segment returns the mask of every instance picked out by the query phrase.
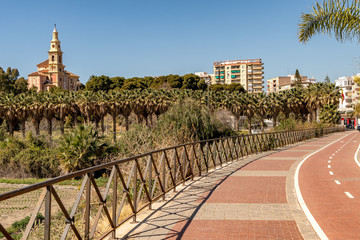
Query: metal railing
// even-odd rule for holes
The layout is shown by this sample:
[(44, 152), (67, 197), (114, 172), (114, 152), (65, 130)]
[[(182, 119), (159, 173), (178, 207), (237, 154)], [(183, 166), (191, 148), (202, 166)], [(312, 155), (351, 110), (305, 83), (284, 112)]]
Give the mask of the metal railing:
[[(63, 229), (60, 239), (101, 239), (110, 234), (115, 237), (117, 227), (132, 218), (135, 223), (137, 215), (143, 208), (151, 207), (153, 202), (161, 198), (165, 199), (165, 194), (171, 190), (176, 191), (176, 187), (188, 180), (207, 172), (211, 169), (244, 157), (250, 155), (273, 149), (322, 135), (345, 130), (343, 127), (333, 127), (331, 128), (277, 132), (237, 136), (194, 142), (163, 149), (124, 159), (118, 160), (72, 173), (6, 193), (0, 194), (0, 202), (12, 199), (29, 192), (42, 190), (23, 235), (21, 239), (28, 239), (33, 229), (37, 214), (41, 212), (45, 213), (43, 224), (35, 226), (42, 229), (40, 238), (47, 239), (55, 237), (51, 227), (55, 220), (59, 222)], [(74, 178), (83, 180), (71, 209), (67, 210), (54, 185), (66, 180)], [(93, 174), (107, 169), (110, 173), (105, 187), (99, 187)], [(0, 232), (8, 239), (13, 239), (2, 224), (0, 222)], [(61, 216), (60, 221), (58, 212), (54, 218), (54, 208), (56, 204)], [(108, 226), (107, 230), (102, 223), (99, 227), (100, 220)]]

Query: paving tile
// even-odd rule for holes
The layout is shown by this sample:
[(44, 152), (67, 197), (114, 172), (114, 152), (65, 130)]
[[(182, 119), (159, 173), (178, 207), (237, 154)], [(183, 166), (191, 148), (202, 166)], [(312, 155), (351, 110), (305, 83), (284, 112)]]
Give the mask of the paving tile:
[(248, 171), (252, 170), (263, 171), (288, 171), (295, 161), (283, 160), (271, 160), (271, 161), (264, 159), (260, 159), (246, 166), (242, 169), (239, 171)]
[(177, 224), (173, 230), (178, 232), (178, 234), (169, 234), (167, 239), (178, 239), (180, 238), (185, 240), (204, 239), (216, 240), (221, 239), (225, 239), (229, 240), (236, 239), (242, 239), (255, 240), (262, 239), (287, 239), (292, 240), (299, 239), (303, 239), (296, 225), (296, 221), (269, 221), (255, 220), (257, 221), (227, 220), (220, 221), (214, 220), (193, 220), (189, 226), (185, 226), (182, 224)]
[(206, 201), (206, 203), (286, 203), (286, 194), (285, 189), (286, 181), (286, 177), (264, 177), (242, 176), (231, 176), (222, 183), (222, 184), (218, 186), (214, 192), (210, 195)]

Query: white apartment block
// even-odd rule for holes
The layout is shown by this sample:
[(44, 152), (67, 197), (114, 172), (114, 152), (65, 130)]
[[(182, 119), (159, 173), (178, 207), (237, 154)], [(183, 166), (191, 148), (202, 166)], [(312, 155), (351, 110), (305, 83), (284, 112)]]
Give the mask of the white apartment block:
[[(274, 92), (278, 92), (286, 90), (288, 90), (295, 87), (296, 83), (295, 75), (287, 75), (289, 76), (278, 77), (272, 78), (267, 80), (267, 92), (269, 93)], [(306, 87), (312, 84), (316, 83), (316, 79), (312, 78), (308, 78), (307, 76), (301, 76), (301, 86)]]

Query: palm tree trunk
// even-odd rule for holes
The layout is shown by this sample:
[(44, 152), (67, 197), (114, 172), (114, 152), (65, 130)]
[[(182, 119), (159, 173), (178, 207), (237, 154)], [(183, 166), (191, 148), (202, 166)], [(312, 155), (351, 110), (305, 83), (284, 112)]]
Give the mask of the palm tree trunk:
[(275, 113), (273, 116), (273, 127), (276, 127), (277, 125), (277, 116)]
[(22, 120), (20, 124), (22, 135), (25, 139), (26, 131), (25, 133), (26, 129), (26, 122), (24, 119), (23, 122)]
[(101, 129), (103, 135), (105, 131), (104, 117), (104, 115), (101, 119)]
[(13, 136), (14, 134), (14, 124), (9, 121), (7, 121), (8, 129), (10, 135)]
[(52, 136), (52, 117), (47, 117), (49, 118), (45, 118), (47, 119), (48, 131), (49, 136)]
[(129, 115), (125, 115), (127, 116), (124, 116), (125, 120), (126, 131), (130, 130), (129, 129)]
[(241, 130), (240, 129), (240, 122), (239, 124), (240, 120), (240, 116), (235, 116), (236, 120), (235, 126), (237, 131)]
[(33, 120), (33, 124), (35, 131), (35, 135), (38, 136), (40, 135), (40, 120), (36, 119), (37, 120)]
[(76, 111), (75, 111), (72, 117), (73, 117), (72, 121), (73, 119), (73, 126), (76, 126), (77, 125), (78, 115)]
[(60, 119), (59, 121), (60, 125), (60, 129), (63, 136), (64, 133), (64, 124), (65, 120), (64, 119)]
[(251, 119), (253, 118), (248, 117), (249, 127), (249, 134), (252, 134), (251, 130), (252, 128)]
[(137, 114), (137, 121), (139, 125), (141, 122), (141, 115), (139, 114)]

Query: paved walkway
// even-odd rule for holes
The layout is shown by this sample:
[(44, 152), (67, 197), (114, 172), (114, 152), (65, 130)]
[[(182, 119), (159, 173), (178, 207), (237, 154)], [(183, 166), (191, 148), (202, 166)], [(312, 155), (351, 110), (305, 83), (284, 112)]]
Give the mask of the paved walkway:
[(246, 158), (223, 167), (212, 172), (207, 175), (187, 184), (182, 190), (167, 199), (169, 201), (153, 204), (157, 210), (146, 213), (140, 218), (145, 220), (137, 225), (122, 227), (129, 233), (124, 236), (119, 230), (118, 236), (127, 239), (319, 239), (299, 205), (294, 191), (294, 174), (297, 166), (306, 156), (348, 133), (336, 133), (325, 137), (305, 142), (275, 151), (264, 153)]

